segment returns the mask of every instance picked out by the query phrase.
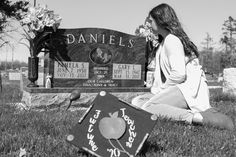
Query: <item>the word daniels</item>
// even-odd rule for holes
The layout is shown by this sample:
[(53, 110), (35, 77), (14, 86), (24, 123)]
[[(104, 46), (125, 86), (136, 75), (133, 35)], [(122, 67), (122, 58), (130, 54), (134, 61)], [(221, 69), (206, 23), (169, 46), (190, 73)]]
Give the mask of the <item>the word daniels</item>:
[(131, 48), (134, 47), (135, 41), (133, 39), (125, 40), (124, 42), (123, 37), (113, 35), (99, 34), (84, 34), (80, 33), (82, 34), (75, 34), (77, 35), (71, 34), (67, 34), (67, 44), (79, 44), (84, 43), (82, 44), (94, 43), (107, 44), (112, 45), (116, 45), (118, 46)]

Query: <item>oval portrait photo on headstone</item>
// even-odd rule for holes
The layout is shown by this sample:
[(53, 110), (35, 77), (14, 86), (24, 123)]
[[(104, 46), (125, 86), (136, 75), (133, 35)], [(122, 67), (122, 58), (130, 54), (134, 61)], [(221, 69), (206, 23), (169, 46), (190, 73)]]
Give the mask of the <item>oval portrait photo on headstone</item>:
[(101, 65), (104, 65), (110, 63), (112, 59), (112, 54), (109, 50), (102, 48), (96, 47), (98, 48), (93, 49), (90, 53), (90, 59), (91, 59), (93, 63)]

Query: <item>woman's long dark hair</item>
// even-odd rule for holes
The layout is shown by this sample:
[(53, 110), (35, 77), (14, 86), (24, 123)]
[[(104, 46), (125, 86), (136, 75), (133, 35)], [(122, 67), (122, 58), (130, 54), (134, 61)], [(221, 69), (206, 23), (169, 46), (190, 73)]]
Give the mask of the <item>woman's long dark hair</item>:
[(155, 21), (157, 25), (167, 30), (172, 34), (177, 36), (181, 41), (183, 45), (185, 53), (185, 55), (191, 57), (194, 55), (198, 57), (199, 55), (199, 53), (195, 44), (192, 42), (184, 31), (174, 10), (174, 9), (167, 4), (163, 3), (164, 4), (161, 4), (152, 9), (149, 14)]

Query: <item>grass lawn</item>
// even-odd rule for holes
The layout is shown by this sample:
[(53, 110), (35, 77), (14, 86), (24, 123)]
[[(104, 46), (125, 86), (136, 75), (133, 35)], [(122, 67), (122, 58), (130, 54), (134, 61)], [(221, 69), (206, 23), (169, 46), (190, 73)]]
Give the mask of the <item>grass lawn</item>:
[[(33, 111), (22, 111), (11, 105), (5, 105), (10, 102), (19, 102), (21, 99), (21, 93), (19, 89), (19, 85), (17, 82), (8, 84), (3, 85), (3, 91), (0, 96), (0, 157), (12, 157), (19, 156), (20, 150), (23, 147), (26, 151), (26, 157), (83, 157), (92, 156), (85, 152), (71, 145), (65, 141), (65, 139), (69, 129), (77, 123), (81, 115), (81, 111), (76, 111), (72, 112), (59, 110), (39, 112)], [(236, 129), (233, 131), (222, 130), (205, 126), (194, 126), (185, 124), (178, 122), (173, 122), (167, 119), (158, 119), (157, 124), (145, 144), (138, 157), (174, 157), (178, 156), (209, 157), (213, 156), (224, 157), (232, 157), (236, 156)], [(220, 111), (232, 117), (235, 124), (236, 112), (236, 104), (235, 106), (236, 98), (216, 92), (211, 95), (212, 106), (219, 108)]]

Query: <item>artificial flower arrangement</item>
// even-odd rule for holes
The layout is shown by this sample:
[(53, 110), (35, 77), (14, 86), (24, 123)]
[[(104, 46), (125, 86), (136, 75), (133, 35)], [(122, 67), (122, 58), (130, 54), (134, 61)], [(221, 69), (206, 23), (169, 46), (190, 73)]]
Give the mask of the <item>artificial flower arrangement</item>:
[(136, 30), (135, 33), (137, 36), (144, 37), (146, 38), (147, 45), (148, 63), (146, 68), (147, 68), (146, 76), (146, 80), (144, 81), (144, 85), (149, 88), (152, 86), (154, 79), (155, 63), (156, 65), (155, 58), (155, 52), (159, 44), (158, 37), (158, 36), (154, 34), (152, 30), (151, 25), (146, 19), (144, 24), (139, 26)]
[(28, 57), (28, 78), (31, 82), (26, 86), (31, 87), (37, 87), (39, 86), (35, 84), (35, 82), (38, 78), (38, 66), (39, 60), (38, 56), (40, 52), (53, 53), (54, 53), (54, 58), (58, 61), (60, 61), (57, 56), (51, 41), (51, 34), (56, 31), (59, 26), (62, 19), (59, 15), (54, 13), (54, 11), (48, 9), (47, 6), (41, 6), (39, 5), (35, 7), (31, 7), (27, 6), (26, 8), (26, 12), (21, 11), (19, 14), (20, 16), (20, 23), (23, 29), (23, 34), (21, 34), (25, 37), (21, 39), (23, 40), (27, 39), (28, 43), (29, 44), (22, 42), (20, 43), (23, 44), (27, 47), (29, 48), (30, 53), (30, 57)]
[(158, 35), (154, 34), (152, 30), (151, 24), (149, 23), (147, 19), (146, 19), (144, 24), (139, 26), (136, 30), (135, 33), (136, 35), (141, 37), (145, 37), (147, 42), (148, 64), (148, 68), (154, 69), (153, 68), (155, 67), (154, 62), (155, 64), (155, 52), (159, 44)]
[(147, 42), (150, 41), (152, 42), (152, 46), (155, 47), (157, 47), (159, 43), (158, 40), (158, 36), (153, 33), (151, 26), (151, 25), (146, 19), (145, 24), (141, 25), (136, 29), (135, 34), (141, 37), (145, 37)]
[(53, 10), (49, 10), (46, 6), (41, 6), (39, 5), (35, 7), (28, 7), (28, 11), (26, 12), (21, 12), (20, 14), (21, 18), (20, 23), (23, 29), (24, 33), (22, 35), (25, 37), (22, 39), (26, 39), (29, 43), (29, 45), (22, 43), (23, 44), (29, 48), (31, 58), (32, 57), (36, 57), (40, 52), (42, 48), (42, 44), (45, 42), (45, 38), (50, 34), (56, 31), (59, 26), (62, 19), (58, 14), (55, 14)]

